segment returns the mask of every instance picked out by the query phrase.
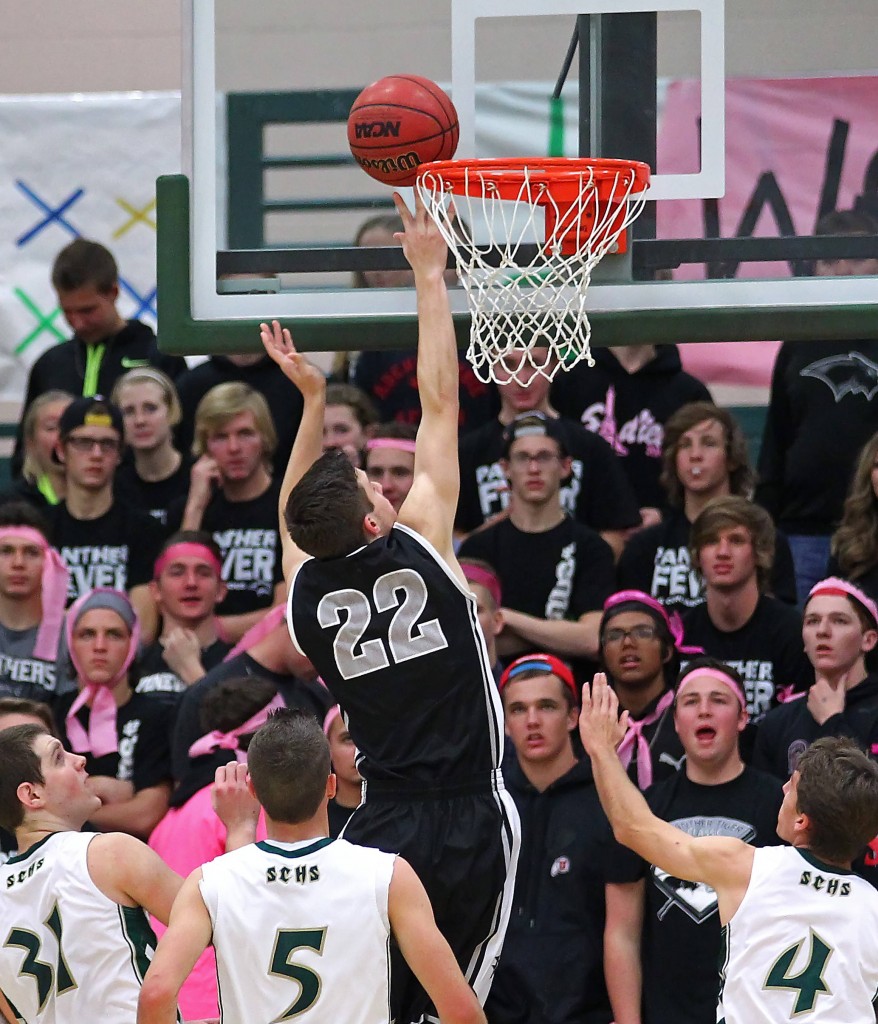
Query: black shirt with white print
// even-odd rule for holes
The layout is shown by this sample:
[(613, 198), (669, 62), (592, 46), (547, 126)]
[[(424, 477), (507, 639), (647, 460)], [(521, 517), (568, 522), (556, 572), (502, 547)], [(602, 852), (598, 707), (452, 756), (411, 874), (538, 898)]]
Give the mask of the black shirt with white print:
[[(714, 1024), (719, 988), (718, 962), (721, 944), (721, 928), (715, 891), (704, 883), (684, 881), (646, 862), (627, 848), (617, 844), (615, 854), (607, 859), (607, 882), (628, 883), (646, 878), (646, 888), (641, 950), (642, 976), (642, 1024)], [(777, 816), (783, 797), (781, 783), (762, 772), (747, 767), (734, 780), (716, 785), (704, 785), (691, 781), (683, 770), (651, 787), (644, 795), (653, 813), (691, 835), (734, 837), (757, 847), (780, 844), (776, 832)]]
[[(639, 507), (631, 486), (611, 447), (601, 438), (587, 431), (576, 421), (560, 418), (557, 422), (572, 461), (570, 478), (561, 486), (561, 506), (577, 520), (597, 531), (624, 530), (640, 523)], [(460, 493), (455, 523), (456, 530), (467, 534), (509, 505), (508, 483), (499, 464), (504, 452), (503, 425), (496, 419), (463, 436), (459, 445)]]
[(551, 401), (563, 417), (580, 420), (585, 428), (606, 440), (623, 466), (640, 505), (662, 508), (666, 505), (666, 494), (660, 484), (665, 423), (675, 411), (685, 404), (696, 401), (711, 401), (710, 393), (703, 383), (683, 370), (676, 345), (658, 346), (654, 357), (633, 373), (628, 373), (611, 349), (597, 349), (593, 352), (595, 365), (590, 367), (583, 361), (567, 372), (557, 374), (552, 386)]
[(719, 630), (709, 616), (706, 603), (686, 612), (683, 617), (686, 644), (703, 647), (704, 653), (734, 667), (743, 678), (750, 722), (758, 723), (777, 702), (777, 692), (789, 689), (796, 692), (804, 692), (813, 680), (813, 669), (803, 649), (801, 616), (794, 607), (762, 594), (750, 619), (740, 629), (729, 631)]
[(127, 503), (133, 507), (147, 513), (158, 521), (164, 527), (168, 525), (169, 509), (180, 499), (185, 500), (189, 490), (191, 469), (194, 459), (191, 455), (184, 455), (177, 470), (164, 480), (148, 481), (137, 475), (133, 461), (125, 461), (118, 468), (114, 482), (114, 494), (116, 499)]
[[(148, 694), (170, 701), (175, 707), (180, 697), (189, 687), (177, 674), (171, 670), (164, 658), (164, 646), (158, 639), (144, 651), (140, 658), (141, 675), (135, 689), (138, 694)], [(221, 662), (231, 648), (231, 644), (216, 639), (210, 646), (201, 649), (201, 663), (206, 673)]]
[[(683, 612), (704, 602), (703, 586), (699, 575), (692, 567), (689, 549), (689, 541), (691, 525), (682, 510), (674, 509), (667, 514), (661, 523), (639, 531), (629, 538), (617, 564), (617, 580), (620, 589), (636, 589), (644, 591), (657, 599), (670, 611)], [(785, 603), (795, 605), (797, 599), (794, 568), (788, 542), (782, 534), (777, 533), (775, 558), (770, 581), (770, 592)]]
[[(91, 775), (112, 777), (132, 783), (135, 792), (172, 780), (170, 748), (174, 717), (174, 708), (165, 702), (135, 692), (127, 703), (117, 709), (117, 724), (118, 752), (96, 757), (90, 752), (86, 754), (86, 771)], [(55, 709), (56, 721), (65, 747), (71, 750), (67, 734), (65, 718), (76, 697), (77, 693), (68, 693), (59, 697)], [(77, 713), (77, 718), (87, 733), (90, 709), (85, 705)]]
[(51, 703), (56, 694), (56, 662), (34, 658), (33, 652), (36, 641), (39, 625), (22, 630), (13, 630), (0, 623), (0, 697), (15, 697)]
[[(216, 491), (207, 506), (202, 519), (201, 528), (210, 533), (221, 550), (222, 560), (222, 578), (227, 587), (227, 596), (216, 609), (218, 615), (236, 615), (270, 607), (274, 602), (275, 586), (283, 580), (282, 550), (278, 519), (279, 482), (273, 481), (259, 497), (243, 501), (229, 501), (221, 490)], [(186, 504), (182, 501), (175, 504), (168, 513), (172, 530), (178, 527)]]
[(154, 518), (119, 501), (114, 501), (107, 513), (95, 519), (82, 520), (72, 517), (63, 501), (52, 510), (52, 539), (69, 572), (68, 603), (98, 587), (109, 587), (123, 592), (152, 580), (155, 561), (165, 538), (165, 531)]

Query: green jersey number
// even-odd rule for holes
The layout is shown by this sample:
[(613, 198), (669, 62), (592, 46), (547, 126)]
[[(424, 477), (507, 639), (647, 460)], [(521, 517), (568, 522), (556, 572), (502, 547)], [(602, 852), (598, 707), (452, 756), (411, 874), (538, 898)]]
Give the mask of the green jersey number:
[(784, 989), (796, 992), (795, 1004), (792, 1012), (793, 1016), (813, 1011), (819, 994), (831, 992), (823, 977), (823, 973), (833, 950), (817, 933), (810, 930), (810, 953), (808, 962), (798, 974), (793, 975), (789, 973), (804, 944), (804, 939), (785, 950), (778, 958), (769, 971), (764, 985), (765, 989)]
[(7, 947), (18, 947), (26, 952), (19, 974), (33, 977), (36, 983), (39, 1002), (39, 1012), (42, 1012), (54, 987), (57, 996), (74, 989), (77, 985), (63, 955), (62, 944), (62, 923), (60, 913), (56, 902), (44, 923), (54, 936), (57, 943), (58, 956), (55, 966), (39, 958), (42, 944), (40, 937), (33, 932), (22, 928), (12, 928), (4, 944)]
[(291, 958), (294, 953), (301, 949), (310, 949), (322, 956), (326, 932), (326, 928), (306, 930), (278, 930), (269, 968), (269, 975), (292, 979), (300, 986), (297, 998), (291, 1004), (272, 1024), (290, 1020), (313, 1005), (320, 995), (322, 984), (321, 976), (311, 968), (295, 963)]

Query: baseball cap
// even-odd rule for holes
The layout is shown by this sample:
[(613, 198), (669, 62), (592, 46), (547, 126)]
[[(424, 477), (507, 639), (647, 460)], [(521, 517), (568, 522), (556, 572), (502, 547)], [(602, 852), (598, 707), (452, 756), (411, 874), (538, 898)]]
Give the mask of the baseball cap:
[(120, 409), (102, 395), (76, 398), (68, 405), (59, 420), (59, 435), (62, 439), (73, 430), (85, 426), (93, 426), (110, 427), (116, 430), (121, 438), (124, 433), (123, 419)]
[(543, 413), (529, 412), (517, 416), (505, 429), (503, 435), (504, 448), (503, 453), (504, 458), (508, 458), (512, 444), (518, 439), (526, 437), (547, 437), (555, 441), (559, 447), (559, 454), (564, 459), (568, 454), (564, 433), (557, 419), (547, 416)]

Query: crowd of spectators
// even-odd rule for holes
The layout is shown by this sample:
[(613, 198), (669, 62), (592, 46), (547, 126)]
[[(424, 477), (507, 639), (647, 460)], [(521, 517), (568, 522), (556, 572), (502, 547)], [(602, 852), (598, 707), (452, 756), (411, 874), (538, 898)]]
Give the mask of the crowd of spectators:
[[(575, 729), (581, 683), (603, 668), (630, 718), (619, 756), (657, 814), (682, 826), (770, 845), (781, 788), (808, 743), (822, 735), (849, 735), (874, 754), (878, 746), (878, 391), (837, 388), (818, 365), (858, 346), (829, 341), (818, 348), (784, 346), (778, 359), (757, 477), (741, 425), (683, 370), (675, 346), (602, 350), (592, 370), (504, 381), (518, 366), (500, 365), (498, 387), (461, 379), (460, 497), (456, 525), (461, 565), (472, 589), (507, 720), (506, 780), (522, 816), (523, 842), (513, 917), (489, 1006), (492, 1022), (707, 1022), (716, 991), (708, 976), (721, 942), (712, 892), (670, 878), (613, 845)], [(31, 369), (11, 486), (0, 502), (0, 726), (39, 720), (86, 758), (103, 805), (89, 826), (146, 837), (174, 867), (186, 870), (224, 850), (225, 832), (209, 802), (215, 768), (245, 753), (249, 738), (272, 707), (294, 705), (315, 714), (327, 732), (340, 785), (329, 813), (336, 835), (359, 800), (359, 778), (345, 722), (309, 663), (294, 649), (287, 629), (277, 505), (280, 484), (302, 411), (300, 394), (266, 356), (214, 356), (194, 369), (161, 353), (148, 326), (118, 317), (116, 265), (104, 247), (78, 239), (59, 254), (52, 279), (74, 336), (43, 355)], [(357, 354), (338, 360), (328, 392), (323, 446), (342, 448), (398, 509), (412, 483), (418, 403), (414, 352)], [(193, 976), (186, 1010), (215, 1016), (209, 969)], [(378, 217), (361, 231), (361, 244), (392, 244), (395, 219)], [(822, 228), (833, 233), (877, 230), (852, 213)], [(857, 870), (878, 886), (878, 842), (858, 861)], [(873, 341), (859, 346), (877, 367)], [(388, 286), (363, 274), (359, 286)]]

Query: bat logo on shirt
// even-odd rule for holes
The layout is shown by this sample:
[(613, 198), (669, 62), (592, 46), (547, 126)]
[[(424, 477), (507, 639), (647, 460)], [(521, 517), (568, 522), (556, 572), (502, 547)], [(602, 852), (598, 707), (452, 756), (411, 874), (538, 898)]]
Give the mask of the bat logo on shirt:
[(837, 403), (848, 394), (863, 394), (867, 401), (871, 401), (878, 391), (878, 365), (858, 352), (854, 351), (843, 355), (828, 357), (808, 365), (801, 370), (800, 376), (816, 378), (826, 384), (832, 391)]

